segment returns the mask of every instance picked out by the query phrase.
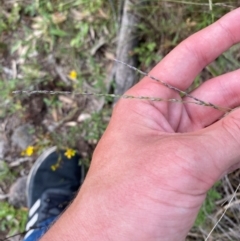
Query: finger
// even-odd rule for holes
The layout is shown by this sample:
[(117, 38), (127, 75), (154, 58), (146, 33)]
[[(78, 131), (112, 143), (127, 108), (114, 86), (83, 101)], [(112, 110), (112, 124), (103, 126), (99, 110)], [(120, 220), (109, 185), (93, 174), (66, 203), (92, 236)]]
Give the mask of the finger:
[(218, 179), (227, 173), (236, 169), (240, 167), (240, 109), (237, 109), (224, 118), (212, 125), (200, 131), (202, 135), (200, 135), (200, 141), (202, 146), (204, 146), (206, 156), (209, 155), (208, 161), (212, 162), (214, 169), (212, 170), (208, 170), (208, 173), (212, 173), (212, 175), (217, 172)]
[[(240, 8), (239, 8), (229, 13), (213, 24), (191, 36), (180, 44), (161, 61), (149, 74), (171, 85), (183, 90), (187, 89), (195, 78), (203, 68), (232, 46), (240, 41)], [(147, 76), (144, 80), (145, 81), (151, 82)], [(152, 95), (156, 93), (148, 93)]]
[[(240, 74), (240, 70), (236, 70), (236, 71), (220, 76), (208, 81), (203, 84), (198, 88), (190, 94), (205, 101), (212, 103), (217, 106), (222, 107), (226, 110), (230, 108), (234, 108), (240, 105), (240, 97), (239, 93), (240, 87), (240, 83), (239, 78)], [(224, 115), (224, 111), (220, 111), (209, 107), (192, 104), (185, 104), (186, 115), (182, 115), (186, 118), (182, 119), (179, 126), (179, 131), (191, 131), (199, 129), (208, 126), (216, 121)], [(187, 97), (182, 100), (187, 101), (192, 101)]]

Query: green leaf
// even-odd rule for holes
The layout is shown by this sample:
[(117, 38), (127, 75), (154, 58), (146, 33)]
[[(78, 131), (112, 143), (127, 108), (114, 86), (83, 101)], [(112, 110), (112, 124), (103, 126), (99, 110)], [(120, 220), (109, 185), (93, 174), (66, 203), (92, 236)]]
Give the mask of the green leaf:
[(50, 29), (50, 34), (60, 37), (64, 37), (68, 35), (68, 33), (62, 30), (58, 29)]
[(12, 47), (11, 50), (11, 54), (12, 54), (21, 46), (22, 42), (22, 40), (18, 40)]

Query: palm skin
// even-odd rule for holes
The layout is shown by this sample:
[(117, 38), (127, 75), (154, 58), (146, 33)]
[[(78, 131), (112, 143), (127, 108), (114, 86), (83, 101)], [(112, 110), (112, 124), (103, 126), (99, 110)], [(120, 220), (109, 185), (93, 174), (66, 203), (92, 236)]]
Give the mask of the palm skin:
[[(100, 141), (94, 153), (91, 167), (84, 183), (76, 199), (60, 220), (53, 227), (43, 240), (54, 237), (54, 231), (61, 229), (66, 223), (69, 218), (74, 216), (77, 224), (81, 226), (83, 231), (79, 232), (85, 240), (113, 240), (180, 241), (184, 240), (195, 219), (207, 192), (217, 180), (230, 171), (239, 167), (240, 153), (240, 111), (236, 110), (220, 120), (224, 113), (209, 107), (199, 106), (192, 104), (185, 104), (122, 99), (115, 106), (109, 126)], [(180, 89), (186, 90), (200, 71), (208, 64), (235, 43), (240, 42), (240, 8), (228, 14), (214, 24), (185, 40), (151, 71), (151, 75)], [(198, 98), (218, 105), (233, 108), (240, 104), (240, 71), (238, 70), (208, 81), (190, 94)], [(130, 95), (180, 99), (179, 94), (155, 81), (146, 77), (126, 93)], [(69, 229), (69, 233), (76, 233), (76, 225)], [(192, 100), (186, 97), (184, 101)], [(76, 219), (76, 212), (80, 212)], [(72, 240), (78, 240), (71, 236)]]

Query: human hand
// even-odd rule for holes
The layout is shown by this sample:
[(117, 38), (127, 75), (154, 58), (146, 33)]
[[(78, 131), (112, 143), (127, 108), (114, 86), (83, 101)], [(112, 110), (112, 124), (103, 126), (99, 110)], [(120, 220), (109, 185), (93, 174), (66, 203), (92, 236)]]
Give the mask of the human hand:
[[(135, 240), (139, 241), (143, 240), (152, 241), (158, 240), (179, 241), (184, 240), (195, 219), (208, 190), (224, 175), (240, 166), (240, 110), (236, 110), (220, 120), (224, 113), (218, 110), (207, 107), (190, 104), (183, 104), (167, 102), (153, 102), (145, 100), (136, 100), (120, 99), (116, 106), (109, 125), (95, 151), (89, 172), (80, 192), (73, 204), (66, 213), (78, 213), (78, 224), (83, 230), (83, 240)], [(240, 8), (228, 14), (212, 25), (185, 40), (168, 55), (150, 72), (151, 75), (182, 90), (186, 90), (204, 67), (233, 45), (240, 41)], [(196, 97), (214, 104), (231, 108), (237, 107), (240, 103), (240, 71), (238, 70), (209, 80), (190, 94)], [(129, 90), (127, 94), (137, 96), (145, 96), (160, 97), (166, 99), (181, 99), (178, 93), (149, 78), (145, 77), (142, 81)], [(185, 96), (184, 101), (192, 100)]]

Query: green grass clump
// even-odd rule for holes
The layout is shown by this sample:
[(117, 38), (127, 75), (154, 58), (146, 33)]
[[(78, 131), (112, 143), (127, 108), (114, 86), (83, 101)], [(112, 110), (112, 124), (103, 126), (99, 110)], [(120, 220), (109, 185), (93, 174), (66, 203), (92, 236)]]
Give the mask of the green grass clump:
[(0, 231), (9, 235), (13, 235), (19, 233), (24, 232), (26, 223), (27, 221), (27, 213), (28, 213), (26, 209), (16, 209), (12, 206), (6, 202), (1, 202), (0, 205), (1, 205), (0, 212), (0, 221), (1, 219), (0, 226)]
[(215, 201), (219, 200), (221, 198), (221, 194), (217, 189), (220, 185), (220, 181), (219, 183), (215, 184), (213, 188), (212, 188), (208, 191), (207, 196), (199, 212), (196, 220), (194, 225), (197, 227), (204, 225), (206, 223), (207, 219), (215, 210), (216, 206)]
[(16, 175), (9, 167), (5, 161), (0, 161), (0, 183), (3, 182), (11, 182), (15, 179)]

